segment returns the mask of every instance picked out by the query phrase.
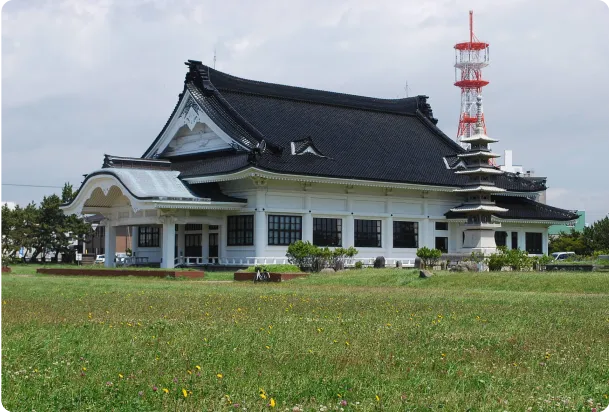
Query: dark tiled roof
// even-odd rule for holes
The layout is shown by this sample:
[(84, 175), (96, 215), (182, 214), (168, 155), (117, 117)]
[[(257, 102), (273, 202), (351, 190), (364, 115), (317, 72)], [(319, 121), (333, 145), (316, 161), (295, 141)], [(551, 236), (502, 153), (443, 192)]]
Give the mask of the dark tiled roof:
[(171, 159), (172, 170), (181, 171), (180, 178), (235, 172), (249, 166), (248, 158), (249, 156), (247, 152), (239, 152), (232, 150), (192, 156), (185, 156), (175, 157)]
[[(336, 93), (241, 79), (215, 70), (194, 61), (188, 61), (189, 71), (185, 79), (186, 87), (205, 111), (224, 131), (245, 147), (228, 155), (222, 152), (215, 161), (212, 157), (181, 159), (172, 158), (173, 168), (182, 172), (181, 177), (227, 173), (241, 169), (253, 164), (262, 169), (281, 173), (443, 186), (463, 186), (467, 180), (445, 166), (444, 157), (450, 159), (463, 152), (461, 147), (437, 128), (426, 95), (402, 99), (382, 99)], [(545, 182), (534, 184), (520, 177), (507, 175), (498, 177), (497, 185), (508, 190), (521, 192), (545, 190)], [(327, 158), (309, 154), (292, 155), (290, 144), (311, 137), (317, 150)], [(267, 145), (267, 150), (257, 156), (252, 153), (263, 140)]]
[[(507, 196), (492, 196), (497, 206), (508, 209), (508, 212), (496, 213), (494, 215), (502, 219), (544, 220), (567, 221), (577, 219), (578, 215), (570, 211), (554, 207), (534, 201), (525, 197)], [(465, 218), (467, 214), (448, 211), (445, 215), (448, 218)]]

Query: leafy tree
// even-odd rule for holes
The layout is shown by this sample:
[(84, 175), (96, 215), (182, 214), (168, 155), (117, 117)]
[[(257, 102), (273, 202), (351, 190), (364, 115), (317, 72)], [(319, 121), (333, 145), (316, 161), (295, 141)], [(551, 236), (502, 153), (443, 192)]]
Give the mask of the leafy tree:
[(605, 217), (605, 218), (597, 221), (590, 226), (584, 228), (583, 236), (590, 247), (590, 252), (599, 251), (609, 251), (609, 217)]
[(439, 249), (430, 249), (427, 247), (422, 247), (417, 250), (416, 256), (420, 258), (423, 263), (424, 267), (431, 267), (437, 263), (438, 259), (441, 257), (442, 253)]
[(560, 252), (574, 252), (578, 255), (586, 255), (590, 253), (592, 249), (589, 239), (581, 232), (575, 231), (573, 228), (570, 233), (563, 232), (556, 236), (550, 238), (549, 247), (549, 253)]
[(15, 239), (19, 224), (19, 216), (21, 213), (21, 209), (17, 205), (13, 211), (4, 203), (1, 210), (2, 249), (3, 258), (12, 259), (21, 246), (15, 242)]
[(63, 188), (62, 191), (61, 202), (62, 204), (69, 203), (75, 198), (78, 192), (73, 190), (73, 186), (69, 183), (65, 183)]

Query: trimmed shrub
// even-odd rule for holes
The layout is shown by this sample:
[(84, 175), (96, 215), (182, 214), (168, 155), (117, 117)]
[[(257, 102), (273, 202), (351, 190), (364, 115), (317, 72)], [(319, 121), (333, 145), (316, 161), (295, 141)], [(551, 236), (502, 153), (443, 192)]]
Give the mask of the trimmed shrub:
[(255, 272), (256, 267), (260, 267), (262, 272), (285, 273), (298, 273), (302, 271), (297, 267), (299, 266), (288, 264), (270, 264), (266, 265), (261, 265), (251, 266), (244, 270), (246, 272)]
[(359, 252), (354, 247), (344, 248), (337, 248), (332, 250), (327, 247), (321, 248), (311, 244), (310, 242), (296, 241), (288, 246), (287, 254), (288, 260), (291, 263), (298, 266), (302, 270), (310, 270), (314, 272), (318, 272), (327, 267), (331, 267), (336, 270), (340, 270), (344, 269), (344, 263), (346, 258), (351, 258)]
[(420, 258), (425, 268), (426, 267), (433, 267), (438, 261), (442, 254), (441, 250), (435, 249), (431, 249), (424, 247), (417, 249), (416, 256)]
[(354, 264), (355, 269), (362, 269), (363, 267), (363, 263), (360, 261), (355, 262), (355, 266)]

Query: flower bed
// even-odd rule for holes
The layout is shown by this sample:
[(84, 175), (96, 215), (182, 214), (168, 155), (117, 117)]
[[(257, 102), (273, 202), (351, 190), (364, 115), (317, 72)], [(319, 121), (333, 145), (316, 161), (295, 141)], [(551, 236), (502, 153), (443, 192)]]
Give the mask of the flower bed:
[[(268, 274), (271, 282), (279, 282), (301, 277), (305, 277), (310, 274), (302, 272), (296, 273), (284, 273), (272, 272)], [(253, 281), (257, 273), (249, 272), (234, 272), (234, 281)]]
[(138, 270), (130, 269), (95, 269), (73, 268), (41, 268), (36, 271), (37, 273), (53, 275), (80, 276), (109, 276), (113, 277), (120, 276), (157, 277), (166, 277), (168, 276), (178, 278), (182, 277), (187, 278), (204, 278), (204, 271), (189, 271), (167, 270)]

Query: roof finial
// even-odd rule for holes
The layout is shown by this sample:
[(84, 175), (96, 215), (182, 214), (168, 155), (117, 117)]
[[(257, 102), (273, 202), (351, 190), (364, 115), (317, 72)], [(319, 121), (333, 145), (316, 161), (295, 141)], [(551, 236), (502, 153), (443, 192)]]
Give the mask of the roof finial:
[(477, 119), (475, 129), (475, 133), (478, 134), (483, 134), (484, 130), (483, 126), (483, 122), (482, 115), (483, 117), (482, 106), (482, 96), (478, 94), (476, 103), (477, 107)]

